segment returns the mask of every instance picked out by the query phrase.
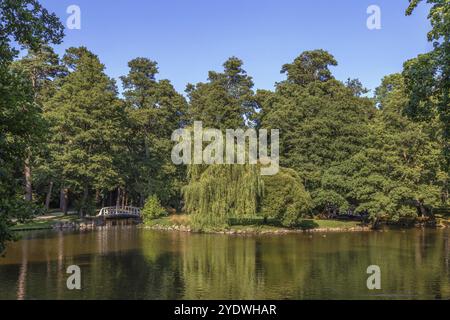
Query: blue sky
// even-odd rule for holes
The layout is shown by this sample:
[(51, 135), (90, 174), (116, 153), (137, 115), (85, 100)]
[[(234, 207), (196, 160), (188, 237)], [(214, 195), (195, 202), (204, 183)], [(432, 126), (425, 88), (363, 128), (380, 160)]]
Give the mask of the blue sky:
[[(44, 6), (58, 15), (64, 23), (69, 16), (66, 12), (68, 5), (78, 5), (81, 10), (81, 30), (66, 30), (66, 37), (63, 44), (58, 46), (56, 51), (62, 54), (67, 47), (84, 45), (97, 54), (105, 65), (107, 74), (116, 79), (128, 72), (127, 62), (136, 57), (147, 57), (158, 62), (160, 72), (159, 79), (169, 78), (179, 92), (183, 92), (187, 83), (206, 81), (208, 70), (221, 70), (222, 63), (230, 56), (237, 56), (243, 60), (246, 71), (253, 77), (256, 89), (273, 89), (274, 83), (285, 78), (280, 73), (281, 66), (291, 61), (304, 50), (325, 49), (334, 55), (340, 65), (332, 70), (337, 79), (359, 78), (366, 87), (374, 90), (384, 75), (401, 71), (403, 62), (431, 49), (431, 45), (427, 42), (426, 34), (430, 27), (427, 19), (428, 7), (422, 3), (413, 16), (406, 17), (404, 13), (408, 4), (406, 0), (188, 0), (40, 0)], [(369, 30), (366, 26), (368, 5), (377, 4), (381, 9), (381, 30)]]

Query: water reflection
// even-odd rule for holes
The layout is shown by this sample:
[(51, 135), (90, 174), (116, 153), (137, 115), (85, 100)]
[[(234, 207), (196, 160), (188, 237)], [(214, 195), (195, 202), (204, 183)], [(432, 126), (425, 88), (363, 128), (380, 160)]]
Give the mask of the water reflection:
[[(275, 299), (450, 299), (449, 248), (448, 230), (417, 230), (362, 233), (353, 233), (251, 237), (241, 237), (148, 231), (131, 227), (122, 227), (90, 232), (39, 232), (27, 234), (23, 240), (10, 245), (5, 257), (0, 259), (0, 299)], [(67, 267), (74, 264), (80, 266), (82, 271), (82, 291), (71, 291), (66, 288)], [(380, 265), (382, 272), (382, 291), (369, 291), (366, 286), (367, 266)]]
[(28, 252), (27, 248), (28, 248), (27, 242), (25, 242), (22, 246), (22, 262), (21, 262), (19, 275), (17, 287), (17, 300), (24, 300), (25, 298), (26, 291), (25, 287), (27, 272), (27, 264), (28, 264), (27, 260), (28, 256)]

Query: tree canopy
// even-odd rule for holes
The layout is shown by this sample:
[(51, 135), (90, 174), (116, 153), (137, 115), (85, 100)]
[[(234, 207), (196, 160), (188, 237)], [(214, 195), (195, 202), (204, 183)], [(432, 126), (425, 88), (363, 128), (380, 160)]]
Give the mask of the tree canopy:
[(12, 62), (18, 53), (17, 45), (36, 49), (47, 43), (57, 44), (61, 42), (63, 35), (63, 27), (55, 15), (50, 13), (35, 0), (5, 0), (0, 2), (0, 195), (0, 252), (3, 251), (5, 242), (13, 238), (10, 228), (14, 219), (23, 220), (33, 212), (29, 204), (23, 203), (21, 179), (17, 179), (21, 174), (26, 156), (26, 150), (33, 142), (33, 138), (38, 130), (36, 124), (40, 123), (40, 107), (35, 103), (33, 88), (25, 72), (12, 67)]

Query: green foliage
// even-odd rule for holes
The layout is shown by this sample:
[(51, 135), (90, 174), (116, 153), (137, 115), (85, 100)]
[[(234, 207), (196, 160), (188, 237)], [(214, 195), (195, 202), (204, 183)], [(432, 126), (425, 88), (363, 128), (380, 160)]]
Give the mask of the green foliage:
[(254, 117), (257, 106), (253, 96), (252, 88), (254, 84), (252, 79), (242, 67), (244, 62), (235, 57), (231, 57), (223, 64), (224, 70), (221, 74), (210, 70), (207, 83), (199, 83), (195, 85), (188, 84), (186, 91), (190, 101), (188, 111), (188, 116), (190, 121), (202, 121), (205, 128), (234, 129), (245, 127)]
[[(246, 216), (235, 203), (244, 199), (254, 210), (250, 211), (247, 219), (254, 215), (262, 214), (266, 218), (277, 219), (287, 226), (296, 226), (309, 211), (332, 214), (353, 213), (367, 214), (374, 220), (382, 216), (396, 222), (404, 218), (430, 215), (434, 207), (444, 205), (447, 200), (448, 173), (439, 166), (443, 159), (441, 153), (443, 141), (438, 138), (439, 126), (434, 120), (424, 124), (416, 123), (405, 117), (412, 99), (402, 75), (392, 75), (385, 78), (377, 90), (375, 100), (361, 97), (366, 92), (359, 80), (348, 80), (345, 85), (333, 78), (327, 67), (336, 64), (332, 56), (323, 51), (304, 52), (292, 64), (284, 65), (283, 70), (288, 73), (288, 80), (278, 84), (275, 92), (258, 91), (255, 100), (261, 108), (257, 121), (258, 127), (281, 129), (281, 164), (294, 170), (283, 170), (275, 177), (264, 177), (261, 185), (263, 192), (250, 194), (246, 191), (238, 195), (232, 185), (242, 180), (233, 177), (233, 173), (218, 167), (195, 166), (191, 168), (190, 183), (185, 189), (186, 210), (195, 215), (193, 220), (200, 227), (226, 225), (231, 217)], [(259, 190), (260, 183), (250, 179), (246, 185), (242, 185), (241, 190)]]
[(287, 73), (287, 82), (303, 86), (316, 81), (325, 82), (334, 79), (330, 70), (329, 71), (329, 66), (337, 66), (337, 62), (331, 54), (324, 50), (314, 50), (312, 51), (306, 51), (296, 58), (292, 63), (283, 65), (281, 73)]
[(2, 0), (0, 3), (0, 61), (6, 60), (11, 61), (17, 55), (18, 50), (11, 45), (12, 40), (21, 45), (37, 49), (40, 45), (50, 43), (60, 43), (64, 35), (64, 27), (55, 14), (49, 12), (36, 0)]
[(354, 94), (355, 96), (359, 97), (363, 95), (368, 93), (370, 91), (366, 88), (365, 88), (359, 79), (350, 79), (349, 77), (345, 83), (345, 84)]
[(183, 188), (183, 193), (185, 201), (185, 210), (192, 215), (192, 223), (193, 227), (200, 230), (206, 227), (222, 227), (227, 225), (230, 218), (243, 217), (252, 217), (256, 216), (259, 208), (259, 203), (263, 190), (263, 184), (258, 167), (253, 165), (212, 165), (202, 168), (202, 166), (193, 165), (189, 167), (189, 184)]
[[(257, 214), (262, 193), (263, 184), (257, 167), (246, 165), (221, 165), (201, 166), (193, 165), (188, 167), (188, 185), (183, 188), (183, 194), (185, 202), (185, 210), (193, 215), (191, 220), (195, 229), (201, 229), (207, 227), (222, 227), (228, 224), (230, 218), (253, 217)], [(195, 85), (188, 84), (186, 91), (189, 97), (188, 118), (188, 124), (194, 121), (202, 121), (204, 127), (223, 129), (231, 129), (244, 128), (251, 124), (255, 117), (256, 104), (252, 90), (253, 82), (242, 67), (243, 62), (235, 57), (231, 57), (223, 65), (224, 69), (222, 73), (210, 71), (207, 83), (199, 83)]]
[(52, 138), (51, 142), (54, 153), (56, 167), (60, 168), (61, 178), (72, 191), (82, 195), (82, 199), (79, 205), (81, 209), (80, 214), (86, 214), (89, 195), (91, 190), (112, 190), (120, 181), (116, 164), (118, 137), (117, 132), (121, 130), (124, 113), (122, 105), (116, 96), (117, 92), (113, 81), (104, 74), (104, 67), (96, 56), (84, 47), (68, 49), (63, 59), (64, 63), (70, 71), (67, 76), (59, 80), (57, 93), (46, 103), (46, 116), (51, 125)]
[(27, 55), (19, 60), (14, 62), (13, 67), (20, 70), (25, 73), (30, 80), (33, 88), (35, 98), (35, 102), (41, 105), (51, 96), (55, 89), (54, 82), (57, 78), (63, 77), (67, 74), (67, 70), (64, 65), (62, 65), (59, 57), (49, 45), (40, 45), (37, 49), (29, 48)]
[(152, 220), (160, 218), (164, 216), (167, 216), (167, 212), (161, 205), (160, 201), (156, 195), (152, 195), (146, 200), (143, 210), (142, 208), (142, 213), (144, 221), (144, 222), (148, 222)]
[(20, 177), (22, 176), (24, 160), (27, 155), (25, 151), (32, 145), (42, 128), (42, 119), (40, 106), (35, 103), (32, 83), (25, 72), (12, 66), (12, 61), (19, 51), (12, 45), (15, 44), (35, 49), (46, 43), (59, 43), (63, 35), (63, 27), (56, 16), (50, 13), (34, 0), (5, 0), (0, 2), (0, 196), (0, 253), (4, 251), (6, 241), (11, 241), (14, 237), (10, 229), (13, 224), (13, 219), (23, 220), (37, 212), (34, 206), (28, 203), (24, 203)]
[(274, 220), (285, 226), (291, 227), (297, 225), (301, 218), (307, 215), (311, 207), (311, 199), (308, 192), (306, 192), (297, 173), (289, 169), (283, 169), (277, 175), (261, 177), (259, 167), (254, 165), (212, 165), (205, 168), (198, 166), (190, 166), (190, 182), (184, 189), (183, 193), (185, 197), (185, 210), (192, 215), (192, 223), (194, 227), (201, 230), (207, 227), (215, 227), (220, 228), (228, 225), (233, 221), (252, 220), (259, 216), (264, 217), (265, 221)]
[(43, 114), (43, 104), (54, 94), (55, 88), (55, 81), (58, 77), (65, 76), (66, 70), (61, 64), (58, 55), (54, 53), (53, 49), (47, 45), (42, 45), (36, 49), (30, 48), (27, 55), (13, 64), (12, 68), (20, 72), (23, 72), (30, 81), (33, 92), (33, 99), (37, 107), (38, 115), (34, 123), (34, 129), (33, 140), (27, 147), (27, 158), (25, 162), (26, 171), (30, 174), (25, 176), (26, 182), (26, 198), (30, 202), (33, 198), (33, 191), (39, 190), (39, 183), (45, 183), (46, 188), (51, 180), (54, 183), (56, 179), (56, 173), (53, 169), (53, 159), (51, 156), (50, 144), (48, 142), (50, 138), (50, 133), (48, 129), (49, 124), (46, 120)]
[[(315, 63), (307, 60), (305, 67), (297, 66), (302, 70), (317, 65), (319, 69), (317, 73), (323, 72), (329, 76), (319, 79), (313, 79), (299, 84), (289, 81), (278, 84), (275, 92), (258, 92), (258, 101), (262, 107), (260, 122), (263, 128), (281, 129), (280, 142), (281, 166), (294, 169), (300, 176), (305, 187), (311, 194), (317, 212), (324, 209), (324, 201), (333, 201), (343, 196), (337, 191), (325, 194), (321, 185), (324, 172), (332, 166), (346, 160), (363, 149), (366, 142), (369, 122), (376, 110), (371, 99), (358, 97), (355, 90), (332, 78), (330, 74), (324, 71), (323, 60), (320, 55)], [(302, 55), (296, 60), (299, 65), (305, 60)], [(308, 54), (311, 60), (316, 56)]]
[(398, 221), (402, 218), (408, 217), (413, 218), (419, 215), (430, 215), (432, 208), (440, 205), (443, 200), (441, 196), (448, 179), (448, 174), (441, 170), (442, 157), (440, 144), (428, 134), (429, 126), (415, 123), (410, 120), (402, 114), (409, 100), (405, 92), (403, 78), (399, 74), (386, 77), (381, 86), (377, 90), (377, 98), (380, 108), (370, 125), (367, 134), (367, 146), (355, 155), (329, 168), (324, 174), (322, 180), (322, 187), (326, 192), (326, 196), (321, 198), (329, 200), (335, 198), (334, 204), (338, 210), (345, 211), (367, 212), (373, 220), (383, 215), (393, 221)]
[[(430, 214), (432, 208), (446, 202), (448, 174), (440, 165), (444, 159), (440, 155), (443, 140), (438, 137), (439, 127), (433, 117), (428, 117), (428, 123), (416, 124), (403, 115), (412, 104), (418, 106), (413, 100), (402, 75), (393, 75), (385, 78), (376, 93), (377, 110), (370, 99), (360, 97), (363, 86), (357, 81), (347, 81), (346, 86), (332, 78), (330, 73), (326, 81), (309, 77), (307, 81), (296, 81), (288, 80), (278, 85), (276, 92), (258, 91), (257, 98), (262, 108), (260, 124), (264, 127), (282, 129), (281, 142), (282, 165), (296, 170), (303, 179), (307, 190), (311, 192), (315, 213), (339, 214), (348, 212), (355, 213), (368, 213), (373, 218), (384, 216), (397, 222), (401, 217), (413, 217)], [(321, 65), (322, 57), (313, 63), (306, 62), (303, 53), (290, 68), (297, 64), (297, 71)], [(435, 103), (429, 91), (422, 95), (428, 97), (430, 104)], [(318, 67), (317, 72), (323, 71), (323, 67)], [(427, 83), (425, 78), (417, 82)]]
[(127, 76), (122, 77), (126, 107), (127, 124), (122, 131), (124, 138), (122, 142), (124, 149), (120, 164), (122, 176), (126, 177), (124, 184), (129, 193), (135, 198), (137, 203), (143, 205), (145, 199), (151, 194), (155, 194), (167, 205), (177, 206), (176, 202), (180, 197), (180, 191), (185, 172), (184, 168), (174, 166), (170, 158), (172, 145), (170, 138), (173, 131), (182, 127), (187, 107), (184, 97), (177, 92), (168, 80), (155, 80), (158, 72), (157, 63), (146, 58), (135, 58), (128, 63), (130, 70)]
[[(433, 208), (449, 206), (450, 128), (450, 6), (448, 0), (429, 0), (431, 29), (428, 36), (434, 47), (432, 51), (405, 62), (402, 74), (391, 75), (384, 78), (373, 99), (362, 97), (368, 92), (358, 79), (348, 79), (345, 84), (335, 79), (330, 68), (337, 65), (335, 58), (324, 50), (304, 51), (291, 63), (283, 64), (281, 72), (286, 74), (286, 80), (276, 84), (276, 91), (262, 90), (253, 93), (253, 80), (246, 72), (240, 59), (232, 57), (225, 62), (221, 72), (210, 71), (206, 83), (187, 84), (188, 101), (174, 89), (169, 80), (157, 80), (158, 64), (147, 58), (137, 58), (129, 61), (129, 73), (121, 78), (124, 88), (123, 99), (119, 98), (115, 82), (105, 74), (105, 68), (97, 56), (86, 48), (69, 48), (61, 61), (48, 44), (61, 43), (64, 26), (35, 0), (2, 0), (0, 7), (0, 253), (6, 242), (14, 238), (11, 229), (14, 220), (21, 222), (39, 212), (38, 207), (45, 197), (51, 199), (52, 188), (69, 190), (72, 205), (84, 216), (106, 201), (143, 206), (146, 198), (144, 213), (150, 220), (164, 214), (161, 205), (179, 208), (183, 197), (186, 211), (192, 214), (192, 223), (196, 229), (223, 227), (235, 221), (278, 221), (288, 227), (311, 225), (304, 217), (312, 213), (367, 213), (375, 220), (382, 216), (394, 221), (433, 214)], [(258, 166), (242, 165), (192, 166), (185, 168), (171, 163), (172, 131), (190, 125), (195, 121), (202, 121), (205, 128), (231, 129), (256, 127), (281, 130), (280, 152), (283, 169), (275, 176), (261, 178)], [(411, 0), (406, 13), (411, 14), (421, 1)], [(14, 61), (20, 47), (29, 51), (21, 60)], [(36, 195), (34, 204), (23, 201), (25, 183), (27, 200)], [(33, 171), (33, 189), (29, 173), (24, 178), (24, 167)]]
[(261, 205), (261, 214), (266, 218), (273, 218), (279, 220), (284, 226), (291, 227), (296, 226), (302, 218), (309, 214), (312, 206), (311, 197), (302, 184), (299, 176), (293, 169), (282, 169), (277, 175), (263, 177), (264, 185), (264, 194)]
[[(407, 92), (411, 99), (407, 109), (409, 116), (414, 119), (428, 119), (436, 114), (439, 116), (441, 124), (442, 139), (446, 170), (448, 171), (450, 167), (450, 83), (450, 0), (426, 0), (431, 5), (428, 17), (431, 23), (432, 28), (428, 34), (428, 40), (433, 42), (434, 50), (428, 53), (420, 55), (416, 58), (410, 60), (405, 63), (403, 74), (405, 81)], [(412, 0), (406, 12), (407, 16), (411, 14), (422, 0)]]
[[(448, 41), (450, 37), (450, 4), (449, 0), (427, 0), (427, 3), (431, 5), (431, 8), (429, 13), (428, 18), (431, 22), (432, 28), (428, 34), (428, 41)], [(422, 0), (410, 0), (410, 3), (406, 11), (406, 15), (411, 15), (418, 5)]]

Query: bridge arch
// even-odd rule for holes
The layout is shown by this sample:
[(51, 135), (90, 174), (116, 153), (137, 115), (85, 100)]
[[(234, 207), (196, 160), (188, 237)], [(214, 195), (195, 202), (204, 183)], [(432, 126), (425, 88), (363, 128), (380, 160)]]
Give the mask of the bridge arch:
[(118, 206), (114, 207), (106, 207), (102, 208), (97, 216), (97, 217), (112, 218), (140, 218), (141, 216), (141, 208), (128, 206)]

